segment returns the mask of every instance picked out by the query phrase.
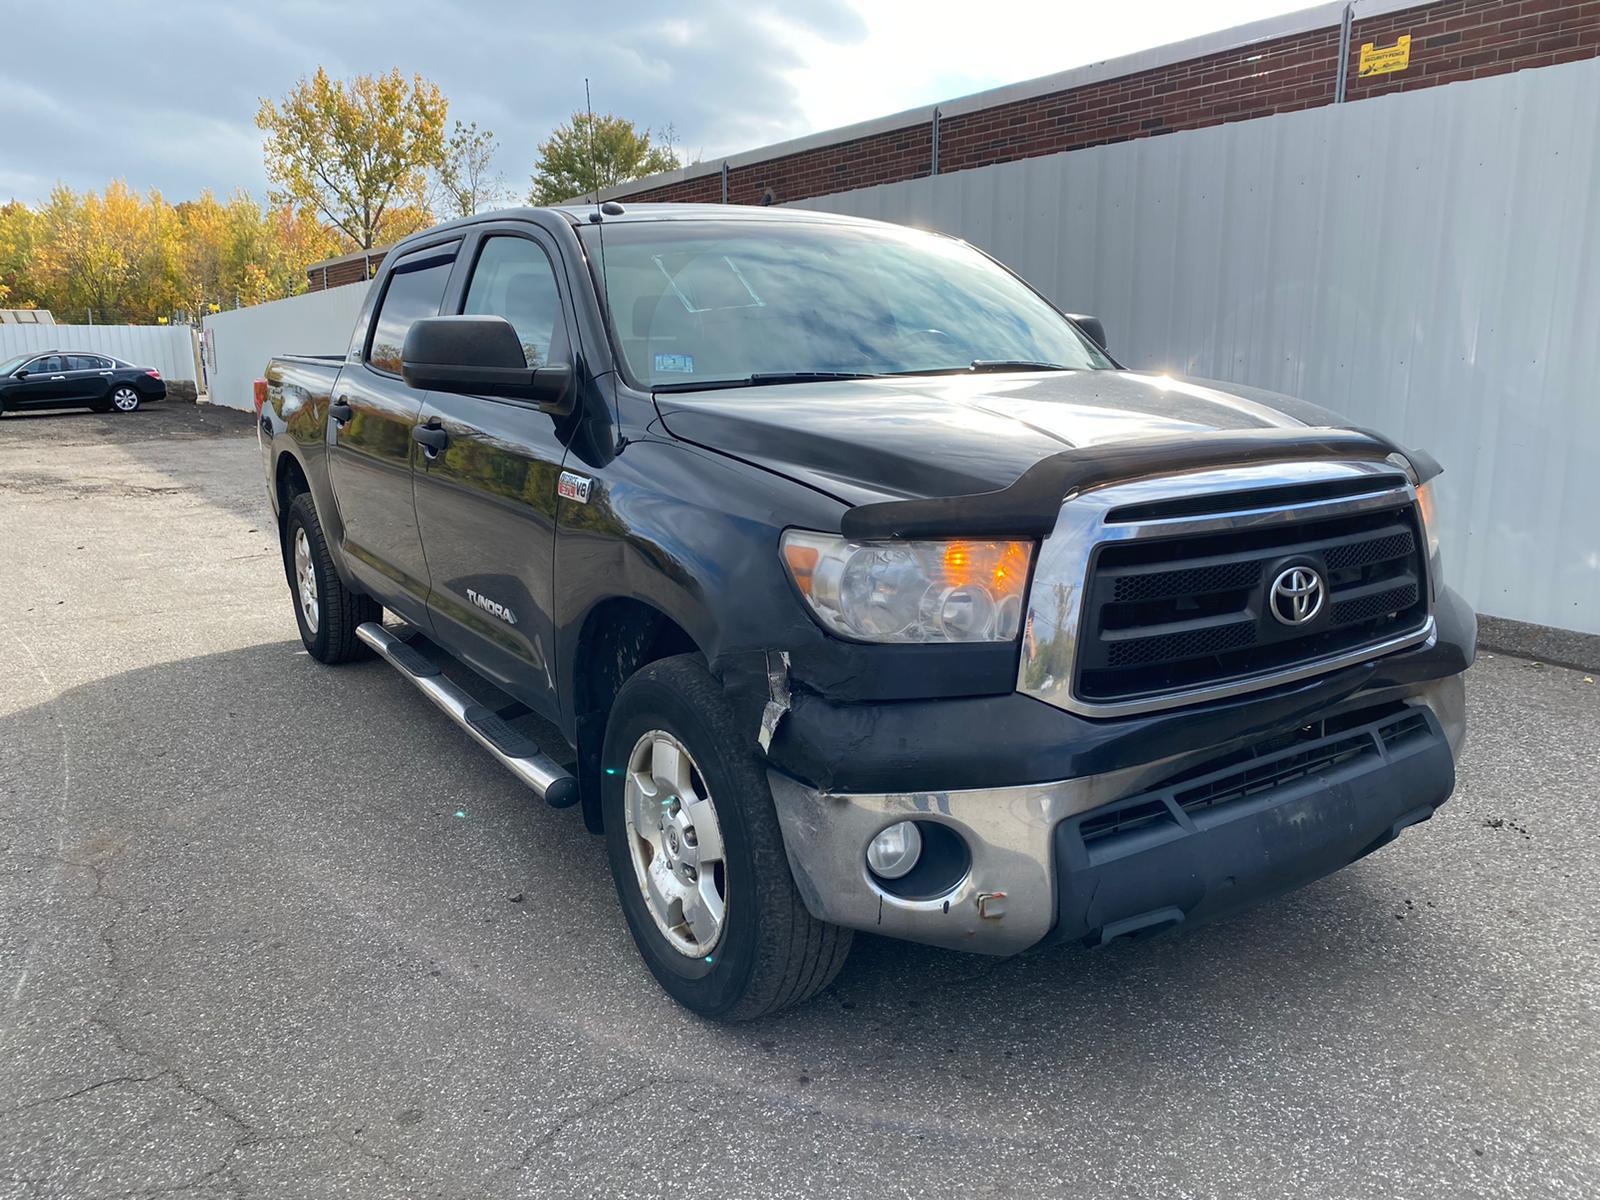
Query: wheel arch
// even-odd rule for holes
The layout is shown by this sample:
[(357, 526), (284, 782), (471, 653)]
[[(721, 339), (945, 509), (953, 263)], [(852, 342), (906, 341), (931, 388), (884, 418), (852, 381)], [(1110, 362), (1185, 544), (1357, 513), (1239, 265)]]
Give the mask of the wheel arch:
[(304, 467), (292, 452), (286, 450), (279, 453), (274, 468), (274, 491), (280, 523), (284, 520), (288, 508), (295, 496), (312, 491), (308, 475)]
[(628, 677), (652, 661), (687, 653), (705, 653), (685, 626), (656, 605), (634, 597), (615, 595), (599, 599), (585, 614), (575, 642), (570, 679), (580, 793), (585, 826), (593, 833), (603, 832), (599, 780), (606, 723), (615, 697)]

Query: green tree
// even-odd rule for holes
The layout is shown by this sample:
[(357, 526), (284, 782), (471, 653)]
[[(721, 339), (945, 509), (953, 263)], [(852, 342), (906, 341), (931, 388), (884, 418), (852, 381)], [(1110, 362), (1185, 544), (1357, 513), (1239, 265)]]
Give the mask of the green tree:
[(631, 121), (609, 114), (595, 116), (584, 112), (574, 113), (569, 123), (557, 128), (539, 148), (540, 157), (535, 166), (529, 200), (533, 204), (552, 204), (592, 194), (598, 190), (677, 167), (680, 163), (672, 147), (652, 146), (650, 130), (639, 132)]
[(303, 78), (276, 104), (263, 98), (255, 122), (266, 135), (264, 150), (267, 172), (276, 187), (274, 203), (311, 206), (358, 247), (366, 250), (412, 231), (418, 211), (425, 211), (428, 180), (444, 163), (447, 101), (438, 86), (417, 75), (408, 82), (398, 68), (377, 77), (361, 75), (347, 82), (332, 80), (321, 67), (310, 80)]
[(507, 198), (504, 178), (493, 169), (497, 148), (495, 136), (489, 129), (480, 130), (474, 122), (464, 124), (457, 119), (446, 143), (442, 163), (438, 171), (438, 196), (435, 208), (445, 219), (470, 216), (496, 207)]

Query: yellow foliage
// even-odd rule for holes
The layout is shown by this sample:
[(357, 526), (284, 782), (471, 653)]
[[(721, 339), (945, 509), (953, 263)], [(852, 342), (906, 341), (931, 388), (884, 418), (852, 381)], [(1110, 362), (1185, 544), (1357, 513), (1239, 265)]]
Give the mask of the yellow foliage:
[(284, 206), (264, 207), (241, 190), (223, 204), (209, 192), (173, 207), (154, 191), (143, 195), (116, 181), (101, 194), (58, 187), (37, 212), (17, 203), (0, 207), (0, 293), (10, 306), (50, 307), (62, 321), (145, 322), (169, 320), (174, 312), (196, 317), (205, 312), (286, 297), (306, 290), (306, 266), (344, 250), (340, 237), (307, 210)]
[(310, 79), (303, 78), (277, 104), (263, 98), (255, 122), (266, 135), (264, 150), (268, 175), (276, 186), (274, 202), (313, 208), (360, 249), (368, 249), (404, 235), (408, 212), (426, 210), (428, 179), (446, 160), (445, 125), (448, 103), (438, 86), (416, 75), (409, 82), (398, 68), (378, 76), (361, 75), (347, 82), (335, 80), (321, 67)]

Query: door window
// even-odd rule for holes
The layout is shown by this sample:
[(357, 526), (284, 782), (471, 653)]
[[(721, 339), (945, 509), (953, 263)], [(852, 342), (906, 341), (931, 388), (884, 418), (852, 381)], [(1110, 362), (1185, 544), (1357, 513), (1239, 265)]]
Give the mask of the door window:
[(516, 330), (529, 368), (547, 365), (562, 322), (561, 303), (550, 258), (538, 244), (518, 236), (496, 236), (486, 239), (474, 271), (463, 308), (463, 314), (503, 316)]
[(50, 374), (59, 374), (65, 372), (61, 356), (47, 356), (39, 358), (28, 364), (27, 369), (31, 376), (36, 376)]
[(104, 360), (94, 356), (78, 355), (66, 356), (67, 369), (73, 371), (89, 371), (103, 369), (108, 365)]
[(417, 320), (438, 315), (454, 260), (456, 242), (446, 246), (422, 250), (401, 260), (389, 277), (374, 325), (367, 361), (375, 369), (394, 375), (401, 374), (403, 343), (412, 323)]

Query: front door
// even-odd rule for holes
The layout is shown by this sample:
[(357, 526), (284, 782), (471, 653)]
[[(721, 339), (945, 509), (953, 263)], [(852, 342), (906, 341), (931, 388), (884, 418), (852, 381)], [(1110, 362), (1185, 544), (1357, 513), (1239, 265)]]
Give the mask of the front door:
[[(557, 716), (552, 638), (552, 576), (558, 477), (566, 448), (560, 435), (566, 425), (528, 402), (430, 392), (420, 420), (439, 427), (448, 439), (440, 451), (421, 451), (416, 476), (416, 510), (433, 582), (428, 603), (435, 638), (524, 703), (550, 718)], [(558, 282), (554, 247), (528, 226), (507, 223), (474, 236), (462, 259), (475, 258), (471, 276), (457, 291), (460, 313), (504, 316), (519, 333), (528, 366), (572, 362), (570, 304)]]
[(381, 603), (414, 622), (425, 623), (428, 574), (415, 514), (412, 477), (413, 433), (426, 394), (409, 388), (401, 377), (401, 354), (406, 334), (414, 320), (438, 315), (460, 243), (456, 240), (410, 252), (386, 275), (383, 294), (378, 297), (365, 342), (337, 376), (329, 411), (330, 472), (342, 526), (342, 543), (351, 572)]
[(8, 402), (17, 406), (51, 406), (67, 403), (68, 386), (63, 355), (47, 355), (36, 359), (23, 368), (27, 373), (27, 378), (10, 396)]

